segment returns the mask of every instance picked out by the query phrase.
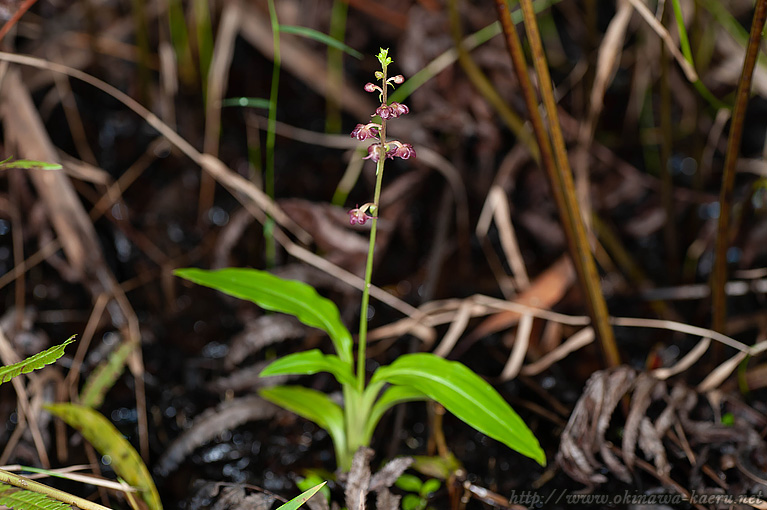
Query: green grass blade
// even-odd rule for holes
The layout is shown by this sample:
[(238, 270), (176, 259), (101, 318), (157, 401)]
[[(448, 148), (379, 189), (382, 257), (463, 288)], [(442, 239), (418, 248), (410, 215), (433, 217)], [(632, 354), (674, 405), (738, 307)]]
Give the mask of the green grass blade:
[(221, 104), (225, 107), (230, 106), (248, 107), (253, 108), (267, 109), (270, 107), (270, 103), (268, 99), (260, 98), (238, 97), (233, 98), (228, 98), (223, 100)]
[(294, 510), (300, 507), (307, 501), (328, 482), (323, 482), (297, 496), (286, 503), (280, 506), (277, 510)]
[(333, 302), (319, 295), (313, 287), (301, 282), (283, 279), (264, 271), (242, 268), (228, 268), (212, 271), (194, 268), (186, 268), (174, 271), (175, 275), (204, 286), (210, 287), (238, 298), (254, 302), (264, 309), (293, 315), (306, 325), (318, 328), (328, 333), (341, 360), (349, 364), (352, 359), (352, 336), (341, 320), (339, 310)]
[(311, 39), (331, 47), (341, 50), (355, 58), (361, 60), (363, 55), (349, 46), (325, 33), (306, 27), (287, 25), (280, 25), (279, 29), (281, 33), (297, 35)]
[(525, 423), (501, 396), (484, 380), (464, 365), (458, 362), (446, 360), (431, 354), (419, 353), (400, 356), (392, 364), (378, 369), (371, 380), (371, 384), (383, 381), (416, 389), (443, 405), (447, 410), (466, 423), (482, 433), (535, 460), (542, 465), (546, 465), (546, 457), (537, 440)]
[(45, 409), (55, 415), (80, 432), (87, 441), (102, 455), (110, 457), (112, 461), (111, 465), (117, 475), (139, 490), (142, 497), (147, 504), (150, 510), (162, 510), (162, 504), (157, 490), (148, 469), (136, 451), (111, 422), (98, 412), (90, 408), (80, 405), (64, 403), (46, 405)]
[(0, 367), (0, 384), (4, 383), (21, 374), (25, 374), (44, 367), (45, 366), (53, 363), (63, 355), (66, 346), (75, 341), (74, 335), (61, 344), (53, 347), (30, 357), (18, 363), (12, 365)]
[(54, 170), (58, 170), (62, 169), (62, 165), (58, 164), (32, 160), (24, 160), (26, 159), (12, 161), (8, 158), (0, 163), (0, 169), (14, 168), (29, 169)]

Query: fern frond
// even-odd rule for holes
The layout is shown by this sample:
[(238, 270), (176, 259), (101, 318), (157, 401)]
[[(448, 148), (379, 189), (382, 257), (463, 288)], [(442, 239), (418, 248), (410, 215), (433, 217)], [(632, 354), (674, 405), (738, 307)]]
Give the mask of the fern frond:
[(0, 482), (0, 504), (15, 510), (71, 510), (71, 507), (46, 495), (21, 489)]
[(64, 354), (64, 350), (66, 346), (75, 341), (74, 335), (61, 344), (34, 355), (18, 363), (12, 365), (0, 367), (0, 384), (4, 383), (21, 374), (25, 374), (53, 363), (60, 358)]

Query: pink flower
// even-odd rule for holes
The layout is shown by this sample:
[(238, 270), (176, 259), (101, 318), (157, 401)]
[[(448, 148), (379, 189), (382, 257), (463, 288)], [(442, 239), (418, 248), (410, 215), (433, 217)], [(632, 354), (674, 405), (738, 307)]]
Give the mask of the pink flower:
[(357, 224), (364, 225), (368, 220), (373, 219), (372, 216), (368, 215), (366, 211), (366, 206), (361, 207), (363, 208), (357, 207), (349, 211), (350, 220), (350, 224), (353, 225)]
[(375, 123), (370, 123), (365, 125), (363, 124), (357, 124), (353, 131), (351, 133), (351, 138), (356, 138), (361, 141), (366, 140), (364, 139), (374, 138), (378, 136), (379, 125)]
[(394, 112), (390, 107), (385, 105), (382, 105), (376, 109), (375, 114), (385, 121), (396, 116)]
[(374, 162), (378, 162), (380, 158), (380, 153), (381, 149), (379, 144), (376, 143), (369, 146), (368, 149), (368, 155), (362, 159), (370, 159)]
[(402, 159), (408, 159), (412, 157), (416, 157), (415, 150), (411, 144), (404, 144), (396, 140), (389, 143), (389, 147), (387, 153), (387, 157), (391, 158), (398, 157)]
[(396, 102), (392, 102), (389, 106), (393, 113), (393, 117), (398, 117), (409, 113), (409, 109), (406, 105)]

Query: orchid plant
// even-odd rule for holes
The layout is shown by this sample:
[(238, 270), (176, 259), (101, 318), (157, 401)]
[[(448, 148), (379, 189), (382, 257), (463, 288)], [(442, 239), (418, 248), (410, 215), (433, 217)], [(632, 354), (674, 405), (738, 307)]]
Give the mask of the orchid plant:
[(417, 156), (411, 144), (386, 139), (387, 122), (410, 112), (406, 105), (387, 101), (388, 89), (405, 81), (401, 74), (389, 78), (388, 70), (393, 61), (382, 48), (377, 57), (382, 69), (374, 74), (378, 83), (366, 83), (364, 91), (378, 94), (380, 105), (372, 116), (373, 121), (355, 126), (351, 136), (359, 140), (373, 139), (366, 158), (376, 163), (376, 182), (373, 201), (349, 210), (351, 225), (371, 223), (369, 246), (361, 306), (356, 367), (352, 352), (353, 342), (352, 335), (342, 322), (334, 302), (318, 295), (314, 288), (301, 282), (282, 279), (267, 272), (251, 269), (230, 268), (214, 271), (191, 268), (177, 270), (175, 274), (186, 279), (253, 302), (265, 309), (294, 315), (304, 324), (321, 329), (329, 335), (336, 354), (325, 354), (316, 349), (287, 355), (274, 361), (261, 372), (261, 376), (308, 375), (327, 371), (340, 383), (343, 394), (343, 407), (322, 392), (301, 386), (276, 386), (260, 390), (261, 397), (316, 423), (327, 430), (332, 438), (339, 468), (349, 470), (354, 452), (360, 447), (369, 445), (378, 422), (388, 409), (403, 402), (434, 400), (475, 429), (544, 465), (547, 460), (536, 438), (520, 417), (487, 382), (460, 362), (449, 361), (429, 353), (404, 354), (389, 365), (379, 367), (368, 381), (365, 369), (369, 295), (380, 198), (385, 161), (396, 157), (407, 159)]

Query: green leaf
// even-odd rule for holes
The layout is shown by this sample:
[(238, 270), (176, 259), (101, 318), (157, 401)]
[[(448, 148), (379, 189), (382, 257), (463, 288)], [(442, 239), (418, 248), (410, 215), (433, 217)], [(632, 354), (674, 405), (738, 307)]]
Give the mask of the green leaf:
[(12, 161), (8, 158), (0, 163), (0, 169), (15, 168), (30, 169), (53, 170), (59, 170), (63, 168), (60, 164), (31, 160), (18, 160)]
[(74, 335), (61, 344), (34, 355), (18, 363), (12, 365), (0, 367), (0, 384), (4, 383), (21, 374), (25, 374), (53, 363), (63, 355), (66, 346), (75, 341)]
[(291, 354), (276, 360), (266, 367), (260, 374), (261, 377), (280, 375), (309, 375), (321, 372), (329, 372), (342, 384), (354, 385), (356, 382), (351, 369), (351, 365), (340, 360), (339, 356), (331, 355), (324, 355), (317, 349)]
[(255, 108), (265, 109), (269, 109), (270, 105), (270, 101), (268, 99), (260, 98), (238, 97), (233, 98), (228, 98), (222, 101), (222, 106), (235, 106)]
[(390, 365), (378, 369), (371, 379), (371, 384), (382, 381), (418, 389), (441, 404), (448, 410), (460, 419), (482, 433), (535, 460), (542, 465), (546, 465), (546, 457), (537, 440), (525, 423), (500, 395), (484, 380), (464, 365), (458, 362), (445, 360), (432, 354), (418, 353), (400, 356)]
[(23, 510), (71, 510), (70, 506), (43, 494), (24, 490), (0, 482), (0, 504), (10, 509)]
[(403, 510), (418, 510), (423, 508), (423, 501), (421, 497), (417, 495), (413, 494), (406, 494), (403, 498), (401, 504)]
[(379, 399), (375, 403), (372, 408), (366, 423), (365, 432), (365, 437), (368, 442), (372, 436), (376, 426), (385, 412), (395, 405), (407, 402), (428, 400), (429, 396), (422, 391), (413, 387), (396, 385), (387, 388)]
[(110, 355), (106, 361), (100, 364), (91, 374), (88, 378), (80, 394), (80, 403), (85, 406), (93, 408), (99, 408), (103, 402), (104, 397), (124, 371), (125, 366), (128, 356), (140, 345), (135, 341), (122, 342), (119, 347)]
[(45, 409), (55, 415), (80, 432), (102, 456), (110, 456), (115, 473), (131, 485), (137, 488), (150, 510), (162, 510), (162, 505), (158, 492), (147, 468), (136, 451), (111, 422), (98, 412), (88, 407), (66, 403), (44, 405)]
[(405, 473), (398, 478), (395, 483), (396, 487), (409, 492), (418, 493), (423, 485), (422, 481), (416, 476), (411, 474)]
[(438, 479), (431, 478), (424, 482), (420, 490), (420, 494), (425, 497), (427, 497), (431, 494), (437, 491), (441, 487), (441, 483)]
[(319, 295), (313, 287), (298, 281), (283, 279), (265, 271), (241, 268), (227, 268), (214, 271), (210, 271), (194, 268), (186, 268), (173, 271), (176, 275), (201, 285), (207, 286), (238, 298), (249, 300), (268, 310), (293, 315), (306, 325), (318, 328), (328, 333), (341, 360), (348, 363), (352, 362), (352, 337), (348, 330), (342, 323), (338, 309), (333, 302)]
[(259, 393), (261, 397), (300, 416), (317, 424), (328, 432), (333, 440), (337, 458), (343, 458), (339, 454), (346, 445), (346, 436), (344, 426), (343, 409), (322, 392), (299, 386), (276, 386), (274, 387), (261, 389)]
[(292, 34), (302, 36), (311, 39), (342, 51), (360, 60), (363, 58), (363, 55), (349, 46), (325, 33), (306, 27), (286, 25), (280, 25), (279, 29), (281, 33)]
[[(306, 478), (299, 478), (296, 482), (297, 487), (301, 490), (304, 491), (308, 490), (319, 484), (323, 483), (325, 479), (333, 475), (329, 473), (321, 477), (320, 474), (312, 470), (305, 470)], [(330, 503), (331, 494), (330, 490), (327, 486), (323, 486), (320, 490), (326, 501)]]
[(297, 496), (286, 503), (280, 506), (277, 510), (294, 510), (300, 507), (307, 501), (328, 482), (323, 482)]

